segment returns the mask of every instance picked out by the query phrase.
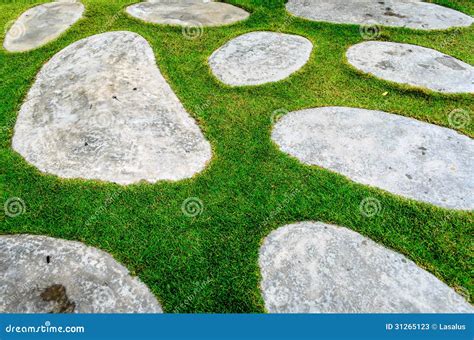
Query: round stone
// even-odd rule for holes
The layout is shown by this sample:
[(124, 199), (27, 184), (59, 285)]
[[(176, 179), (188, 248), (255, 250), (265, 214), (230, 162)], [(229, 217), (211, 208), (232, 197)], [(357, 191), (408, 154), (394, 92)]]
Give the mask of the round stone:
[(395, 194), (447, 208), (473, 210), (474, 206), (474, 179), (472, 175), (474, 171), (474, 143), (472, 139), (453, 130), (422, 122), (409, 118), (384, 112), (344, 107), (322, 107), (289, 113), (277, 122), (272, 133), (272, 138), (282, 151), (307, 164), (320, 166), (346, 176), (356, 182), (380, 188)]
[(302, 222), (284, 226), (272, 232), (264, 241), (260, 250), (259, 261), (262, 277), (261, 287), (266, 308), (271, 313), (472, 313), (474, 309), (464, 298), (434, 276), (400, 254), (396, 253), (349, 229), (317, 222)]
[(474, 93), (474, 67), (455, 58), (432, 49), (422, 47), (414, 45), (388, 42), (369, 41), (357, 44), (349, 48), (346, 54), (349, 63), (362, 72), (368, 73), (385, 80), (446, 93)]
[(429, 3), (413, 0), (386, 0), (382, 1), (376, 0), (355, 1), (339, 0), (289, 0), (286, 5), (287, 10), (293, 15), (315, 21), (319, 21), (343, 24), (381, 25), (385, 26), (402, 27), (424, 30), (434, 30), (447, 29), (453, 27), (468, 27), (473, 23), (474, 19), (467, 15), (452, 9)]
[(0, 237), (0, 313), (161, 313), (162, 309), (156, 299), (146, 286), (136, 278), (131, 276), (126, 268), (121, 265), (106, 253), (78, 242), (69, 241), (41, 236), (25, 235), (5, 235)]
[(28, 161), (44, 172), (67, 178), (95, 179), (123, 184), (135, 183), (141, 181), (155, 182), (159, 180), (178, 180), (191, 177), (204, 169), (211, 156), (211, 148), (196, 123), (188, 114), (156, 66), (154, 54), (147, 41), (139, 35), (129, 32), (111, 32), (97, 35), (78, 41), (56, 54), (40, 71), (20, 111), (16, 125), (12, 145)]
[(79, 1), (58, 1), (50, 3), (46, 3), (29, 9), (20, 16), (11, 26), (6, 34), (4, 42), (4, 48), (11, 52), (22, 52), (32, 50), (56, 39), (83, 16), (84, 7)]
[(238, 86), (253, 85), (258, 85), (281, 80), (286, 78), (306, 64), (309, 59), (313, 45), (309, 40), (301, 36), (269, 32), (252, 32), (240, 36), (230, 41), (213, 53), (209, 59), (209, 64), (213, 73), (219, 80), (228, 85)]

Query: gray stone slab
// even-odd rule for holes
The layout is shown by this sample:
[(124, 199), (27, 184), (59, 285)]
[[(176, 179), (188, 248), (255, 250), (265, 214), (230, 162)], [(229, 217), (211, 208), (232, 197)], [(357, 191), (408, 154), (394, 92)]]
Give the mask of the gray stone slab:
[(3, 46), (7, 50), (11, 52), (23, 52), (35, 49), (57, 38), (82, 17), (84, 10), (84, 6), (78, 1), (58, 1), (50, 3), (46, 3), (29, 9), (25, 12), (15, 21), (6, 34)]
[(20, 111), (15, 128), (12, 145), (27, 160), (42, 171), (66, 178), (94, 179), (126, 184), (142, 181), (155, 182), (159, 180), (178, 180), (191, 177), (204, 169), (211, 156), (211, 148), (196, 123), (188, 114), (157, 68), (153, 52), (147, 41), (139, 35), (129, 32), (109, 32), (80, 40), (58, 53), (42, 68)]
[(386, 80), (445, 93), (474, 93), (474, 67), (455, 58), (432, 49), (422, 47), (416, 45), (388, 42), (368, 41), (351, 46), (346, 53), (348, 62), (361, 71)]
[(444, 283), (400, 254), (396, 253), (349, 229), (319, 222), (302, 222), (284, 226), (272, 232), (264, 241), (260, 250), (259, 261), (262, 277), (261, 287), (266, 308), (270, 313), (473, 313), (474, 309), (464, 298)]
[(356, 182), (380, 188), (395, 194), (447, 208), (473, 210), (474, 206), (474, 140), (453, 130), (418, 121), (414, 119), (384, 112), (344, 107), (322, 107), (289, 113), (277, 122), (272, 133), (272, 138), (282, 151), (298, 159), (305, 164), (317, 165), (344, 175)]
[(229, 25), (244, 20), (248, 18), (249, 13), (238, 7), (226, 3), (194, 0), (182, 0), (178, 1), (170, 0), (164, 0), (162, 1), (152, 1), (135, 4), (128, 7), (126, 11), (132, 16), (147, 22), (162, 24), (200, 27)]
[(40, 236), (26, 235), (5, 235), (0, 237), (0, 313), (162, 313), (162, 308), (154, 296), (144, 284), (135, 277), (130, 276), (128, 270), (117, 262), (108, 254), (95, 248), (86, 246), (82, 243)]
[(217, 78), (225, 84), (234, 86), (257, 85), (278, 81), (288, 77), (306, 64), (310, 57), (313, 45), (309, 40), (301, 36), (270, 32), (252, 32), (240, 36), (231, 40), (214, 52), (210, 57), (208, 62), (212, 71)]
[(474, 22), (473, 18), (461, 12), (434, 4), (419, 1), (407, 0), (386, 0), (382, 1), (378, 0), (353, 0), (349, 1), (345, 0), (289, 0), (286, 6), (287, 10), (293, 15), (315, 21), (350, 24), (378, 25), (398, 27), (405, 27), (413, 29), (428, 30), (438, 30), (447, 29), (453, 27), (468, 27)]

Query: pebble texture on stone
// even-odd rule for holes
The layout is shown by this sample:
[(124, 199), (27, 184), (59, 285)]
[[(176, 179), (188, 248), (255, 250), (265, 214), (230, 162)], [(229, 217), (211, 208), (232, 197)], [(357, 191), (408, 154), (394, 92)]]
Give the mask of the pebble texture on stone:
[(181, 0), (171, 1), (164, 0), (162, 1), (152, 1), (135, 4), (128, 7), (126, 11), (132, 16), (147, 22), (162, 24), (187, 26), (196, 27), (219, 26), (232, 24), (249, 18), (249, 13), (238, 7), (223, 2)]
[(57, 54), (42, 68), (19, 113), (12, 144), (14, 149), (42, 171), (66, 178), (76, 178), (93, 179), (128, 184), (142, 181), (155, 182), (159, 180), (178, 180), (191, 177), (204, 169), (211, 156), (211, 148), (196, 123), (188, 114), (156, 66), (153, 52), (147, 41), (139, 35), (129, 32), (110, 32), (97, 35), (78, 41)]
[(405, 27), (413, 29), (430, 30), (438, 30), (447, 29), (453, 27), (468, 27), (474, 22), (473, 18), (461, 12), (445, 7), (430, 3), (410, 0), (387, 0), (383, 1), (377, 0), (350, 1), (344, 0), (289, 0), (286, 6), (287, 10), (293, 15), (315, 21), (349, 24), (380, 25), (398, 27)]
[(288, 77), (306, 64), (310, 57), (313, 45), (309, 40), (301, 36), (270, 32), (251, 32), (233, 39), (217, 50), (210, 56), (209, 61), (210, 68), (216, 77), (225, 84), (234, 86), (257, 85), (278, 81)]
[(306, 164), (317, 165), (344, 175), (356, 182), (380, 188), (395, 194), (447, 208), (470, 210), (474, 209), (474, 157), (474, 140), (453, 130), (418, 121), (414, 119), (384, 112), (344, 107), (322, 107), (289, 113), (277, 122), (272, 133), (272, 138), (282, 151), (296, 158)]
[(0, 313), (162, 313), (162, 308), (156, 299), (146, 286), (136, 278), (130, 276), (128, 270), (117, 262), (107, 253), (81, 243), (41, 236), (25, 235), (5, 235), (0, 237)]
[(260, 251), (259, 261), (262, 277), (261, 287), (266, 308), (270, 313), (473, 313), (474, 309), (464, 298), (434, 276), (400, 254), (396, 253), (349, 229), (317, 222), (302, 222), (281, 227), (270, 234), (264, 241)]
[(84, 6), (78, 1), (55, 1), (57, 2), (47, 3), (31, 8), (22, 14), (13, 24), (9, 29), (5, 37), (4, 44), (4, 48), (11, 52), (23, 52), (35, 49), (43, 45), (56, 39), (83, 16)]
[(346, 54), (349, 63), (361, 71), (389, 81), (425, 88), (435, 91), (446, 93), (474, 93), (474, 67), (448, 55), (442, 53), (435, 50), (415, 45), (387, 42), (370, 41), (357, 44), (349, 48)]

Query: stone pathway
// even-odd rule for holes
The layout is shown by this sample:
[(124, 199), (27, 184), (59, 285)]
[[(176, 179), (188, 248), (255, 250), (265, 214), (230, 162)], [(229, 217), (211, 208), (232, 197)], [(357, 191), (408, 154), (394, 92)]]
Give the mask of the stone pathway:
[(259, 261), (262, 277), (261, 287), (266, 308), (270, 313), (473, 313), (474, 309), (464, 298), (434, 276), (403, 256), (379, 245), (364, 236), (345, 228), (318, 222), (303, 222), (284, 226), (272, 232), (264, 241), (260, 251)]
[(336, 172), (348, 177), (355, 182), (377, 187), (398, 195), (448, 208), (474, 210), (474, 158), (474, 140), (453, 130), (418, 121), (414, 119), (383, 112), (343, 107), (324, 107), (291, 112), (277, 122), (272, 133), (272, 138), (282, 151), (296, 158), (306, 164), (316, 165)]
[(128, 270), (117, 262), (107, 253), (80, 243), (41, 236), (23, 235), (11, 235), (9, 236), (0, 236), (0, 313), (162, 313), (162, 308), (156, 299), (146, 286), (136, 278), (130, 276)]
[(349, 63), (360, 70), (386, 80), (446, 93), (474, 93), (474, 67), (459, 60), (435, 50), (414, 45), (388, 42), (369, 41), (357, 44), (349, 48), (346, 54)]
[(287, 10), (293, 15), (315, 21), (319, 21), (344, 24), (353, 24), (378, 25), (400, 27), (425, 30), (436, 30), (447, 29), (453, 27), (465, 27), (469, 26), (474, 22), (473, 18), (455, 10), (430, 3), (410, 0), (387, 0), (383, 1), (377, 0), (351, 1), (345, 0), (289, 0), (286, 6)]
[(234, 86), (257, 85), (278, 81), (286, 78), (306, 64), (309, 59), (313, 45), (309, 40), (301, 36), (269, 32), (251, 32), (233, 39), (217, 50), (210, 56), (209, 61), (210, 68), (216, 77), (225, 84)]
[(204, 169), (211, 156), (211, 148), (193, 119), (188, 114), (157, 68), (153, 52), (147, 41), (139, 35), (129, 32), (111, 32), (90, 37), (74, 43), (57, 54), (42, 68), (21, 109), (17, 120), (12, 145), (27, 160), (42, 171), (66, 178), (94, 179), (126, 184), (142, 181), (155, 182), (159, 180), (178, 180), (191, 177)]
[(58, 1), (44, 4), (31, 8), (22, 14), (9, 29), (5, 37), (4, 44), (4, 48), (11, 52), (23, 52), (35, 49), (43, 45), (56, 39), (83, 16), (84, 7), (79, 1)]
[(209, 26), (219, 26), (232, 24), (249, 18), (249, 13), (238, 7), (226, 3), (197, 0), (183, 0), (169, 1), (163, 0), (161, 1), (151, 1), (139, 3), (128, 7), (126, 11), (132, 16), (147, 22), (161, 24), (202, 27)]

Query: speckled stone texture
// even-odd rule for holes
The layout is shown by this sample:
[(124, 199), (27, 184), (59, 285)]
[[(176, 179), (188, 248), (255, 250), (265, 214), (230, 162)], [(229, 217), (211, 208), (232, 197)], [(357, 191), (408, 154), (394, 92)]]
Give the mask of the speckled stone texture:
[(213, 53), (209, 59), (209, 64), (212, 71), (217, 78), (225, 84), (234, 86), (257, 85), (278, 81), (288, 77), (306, 64), (309, 59), (313, 46), (309, 40), (301, 36), (270, 32), (252, 32), (240, 36), (230, 41)]
[(196, 123), (188, 114), (156, 66), (153, 52), (147, 41), (139, 35), (129, 32), (109, 32), (84, 39), (74, 43), (57, 54), (42, 68), (22, 107), (16, 124), (12, 145), (28, 161), (44, 172), (67, 178), (95, 179), (123, 184), (129, 184), (141, 181), (155, 182), (159, 180), (178, 180), (191, 177), (204, 169), (211, 156), (211, 148)]
[(47, 3), (31, 8), (25, 12), (15, 21), (6, 34), (3, 46), (7, 50), (11, 52), (23, 52), (35, 49), (57, 38), (82, 17), (84, 10), (84, 6), (78, 1), (55, 1), (57, 2)]
[(259, 261), (262, 277), (261, 287), (266, 308), (270, 313), (473, 313), (474, 309), (464, 298), (434, 276), (403, 256), (379, 245), (367, 238), (349, 229), (317, 222), (303, 222), (284, 226), (272, 232), (264, 241), (260, 251)]
[(389, 42), (370, 41), (357, 44), (349, 48), (346, 54), (349, 63), (361, 71), (386, 80), (445, 93), (474, 93), (474, 67), (448, 55), (442, 53), (435, 50), (414, 45)]
[(390, 26), (424, 30), (438, 30), (447, 29), (453, 27), (468, 27), (474, 22), (473, 18), (465, 14), (455, 10), (430, 3), (410, 0), (349, 0), (289, 0), (286, 6), (287, 10), (293, 15), (315, 21), (319, 21), (336, 23), (376, 25)]
[(470, 210), (474, 209), (474, 143), (472, 139), (453, 130), (422, 122), (409, 118), (384, 112), (344, 107), (324, 107), (291, 112), (278, 121), (272, 132), (272, 138), (282, 151), (298, 159), (305, 164), (317, 165), (344, 175), (356, 182), (380, 188), (395, 194), (447, 208)]
[(146, 286), (136, 278), (130, 276), (129, 271), (106, 253), (78, 242), (69, 241), (41, 236), (25, 235), (5, 235), (0, 237), (0, 313), (162, 313), (162, 308), (156, 299)]
[(249, 18), (249, 13), (238, 7), (225, 3), (219, 2), (192, 0), (162, 0), (160, 1), (151, 1), (135, 4), (128, 7), (126, 11), (132, 16), (147, 22), (162, 24), (200, 27), (229, 25)]

